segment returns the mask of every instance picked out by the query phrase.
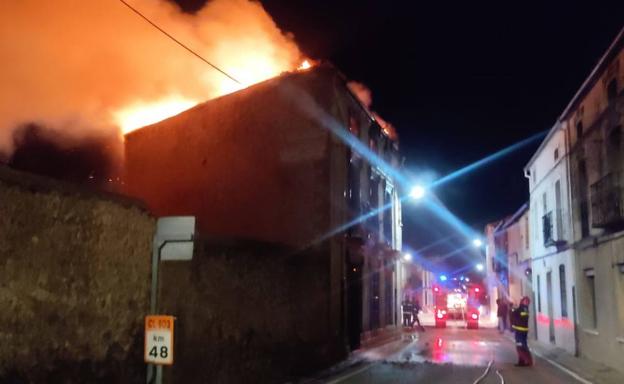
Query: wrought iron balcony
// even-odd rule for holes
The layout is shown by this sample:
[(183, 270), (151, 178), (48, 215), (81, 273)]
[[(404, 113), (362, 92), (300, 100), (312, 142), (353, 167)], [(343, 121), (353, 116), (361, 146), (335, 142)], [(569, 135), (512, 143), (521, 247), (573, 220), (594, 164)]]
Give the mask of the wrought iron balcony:
[(595, 183), (591, 185), (591, 215), (592, 226), (598, 228), (603, 228), (617, 226), (624, 224), (624, 208), (622, 199), (623, 195), (622, 190), (623, 173), (620, 171), (609, 173)]

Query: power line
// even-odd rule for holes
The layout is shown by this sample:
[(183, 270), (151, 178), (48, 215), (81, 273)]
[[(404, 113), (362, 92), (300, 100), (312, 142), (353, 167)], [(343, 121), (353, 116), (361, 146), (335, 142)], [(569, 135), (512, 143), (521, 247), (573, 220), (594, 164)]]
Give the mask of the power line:
[(204, 62), (236, 83), (241, 84), (238, 80), (207, 60), (170, 34), (153, 22), (139, 11), (124, 0), (118, 0), (131, 10), (151, 25), (165, 35), (182, 47), (195, 56)]

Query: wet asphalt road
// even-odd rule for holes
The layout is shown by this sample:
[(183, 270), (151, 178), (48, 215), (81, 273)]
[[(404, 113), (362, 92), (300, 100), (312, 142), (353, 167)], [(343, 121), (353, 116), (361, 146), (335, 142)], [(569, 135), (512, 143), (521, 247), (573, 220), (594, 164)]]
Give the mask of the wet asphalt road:
[[(485, 384), (575, 384), (579, 382), (546, 361), (534, 356), (535, 366), (528, 368), (514, 366), (517, 360), (514, 343), (509, 336), (502, 336), (496, 331), (491, 329), (469, 330), (458, 328), (437, 329), (428, 327), (426, 332), (416, 334), (413, 340), (408, 336), (401, 340), (378, 347), (358, 352), (358, 362), (348, 367), (318, 378), (311, 382), (318, 383), (344, 384), (367, 383), (396, 383)], [(478, 380), (485, 372), (491, 361), (491, 365), (487, 375)]]

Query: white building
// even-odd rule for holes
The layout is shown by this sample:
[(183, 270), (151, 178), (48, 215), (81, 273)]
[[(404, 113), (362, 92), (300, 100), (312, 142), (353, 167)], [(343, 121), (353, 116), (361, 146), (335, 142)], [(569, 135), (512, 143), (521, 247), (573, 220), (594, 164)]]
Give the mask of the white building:
[(560, 118), (561, 124), (565, 129), (569, 150), (574, 233), (572, 240), (575, 248), (577, 287), (576, 295), (578, 312), (577, 324), (578, 348), (580, 355), (607, 365), (624, 372), (624, 143), (622, 139), (624, 123), (624, 28), (620, 33), (574, 96)]
[(566, 145), (566, 134), (558, 122), (552, 128), (524, 169), (525, 175), (529, 180), (530, 192), (530, 206), (529, 217), (533, 297), (533, 311), (535, 315), (536, 335), (538, 341), (555, 345), (571, 353), (576, 353), (574, 295), (575, 297), (575, 267), (574, 252), (570, 245), (573, 239), (570, 203), (568, 152)]

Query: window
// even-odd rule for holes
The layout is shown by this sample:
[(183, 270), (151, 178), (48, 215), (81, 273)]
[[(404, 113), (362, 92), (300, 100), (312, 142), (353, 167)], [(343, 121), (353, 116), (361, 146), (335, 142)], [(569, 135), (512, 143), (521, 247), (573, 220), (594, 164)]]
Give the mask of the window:
[(554, 152), (554, 160), (557, 161), (559, 157), (559, 150), (557, 147)]
[(621, 134), (621, 126), (617, 126), (608, 134), (606, 151), (607, 159), (607, 165), (610, 172), (617, 172), (621, 167), (622, 146), (621, 145), (622, 141)]
[(560, 180), (557, 180), (555, 184), (555, 224), (556, 228), (555, 236), (555, 240), (563, 240), (563, 223), (561, 203), (561, 191)]
[(540, 277), (538, 274), (536, 278), (537, 285), (537, 289), (536, 293), (537, 297), (537, 310), (540, 314), (541, 312), (541, 294), (540, 281)]
[(607, 86), (607, 98), (609, 102), (613, 101), (617, 96), (617, 83), (616, 78), (612, 78), (609, 82)]
[(586, 164), (584, 160), (580, 160), (578, 165), (579, 179), (580, 214), (581, 228), (581, 233), (583, 239), (589, 235), (589, 209), (588, 202), (587, 179), (587, 175)]
[(567, 301), (566, 277), (565, 274), (565, 267), (562, 263), (559, 267), (560, 294), (561, 304), (561, 318), (568, 318)]
[(577, 140), (580, 139), (583, 135), (583, 127), (582, 120), (579, 120), (576, 125), (576, 132)]
[(597, 313), (596, 306), (595, 283), (595, 274), (594, 269), (586, 269), (585, 272), (586, 279), (588, 291), (588, 297), (591, 302), (590, 304), (591, 308), (591, 316), (587, 325), (593, 329), (597, 329)]

